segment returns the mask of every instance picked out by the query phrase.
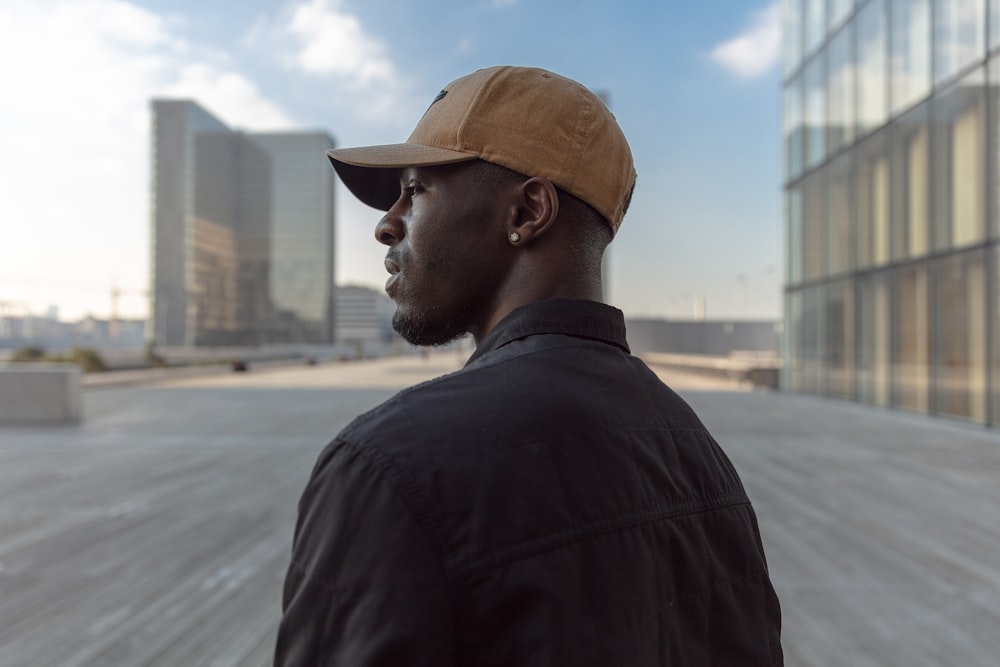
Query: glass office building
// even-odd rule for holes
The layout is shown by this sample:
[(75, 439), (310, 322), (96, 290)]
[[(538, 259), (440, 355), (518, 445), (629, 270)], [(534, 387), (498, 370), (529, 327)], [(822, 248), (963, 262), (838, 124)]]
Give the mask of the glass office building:
[(784, 0), (784, 140), (786, 251), (784, 386), (794, 390), (994, 425), (1000, 424), (1000, 312), (997, 303), (1000, 274), (1000, 110), (1000, 0)]
[(271, 160), (272, 174), (271, 218), (273, 222), (271, 237), (270, 296), (275, 310), (270, 329), (273, 339), (283, 342), (333, 343), (335, 336), (334, 284), (334, 210), (335, 174), (324, 152), (334, 147), (334, 141), (324, 132), (281, 132), (277, 133), (252, 133), (248, 135), (255, 144), (265, 149)]
[(333, 146), (333, 139), (321, 132), (258, 134), (233, 131), (191, 100), (153, 100), (152, 105), (152, 183), (151, 306), (149, 336), (162, 346), (249, 346), (267, 343), (333, 343), (334, 233), (333, 172), (326, 160), (325, 150)]
[(253, 345), (259, 342), (261, 325), (270, 311), (268, 292), (268, 263), (270, 240), (271, 165), (267, 154), (241, 134), (232, 131), (196, 104), (185, 101), (159, 100), (153, 102), (152, 145), (152, 186), (151, 337), (163, 346), (206, 346)]

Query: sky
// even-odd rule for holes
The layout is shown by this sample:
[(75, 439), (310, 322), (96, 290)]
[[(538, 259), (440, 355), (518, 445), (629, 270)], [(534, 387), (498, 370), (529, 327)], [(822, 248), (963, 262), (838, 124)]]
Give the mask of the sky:
[[(610, 105), (632, 147), (638, 178), (631, 208), (610, 250), (608, 301), (633, 317), (691, 318), (701, 304), (710, 319), (779, 318), (783, 266), (780, 143), (780, 0), (631, 1), (627, 0), (196, 0), (0, 0), (0, 310), (38, 315), (55, 305), (62, 319), (110, 315), (115, 288), (119, 317), (145, 317), (150, 265), (150, 98), (192, 98), (229, 126), (248, 130), (317, 129), (328, 132), (340, 147), (402, 142), (443, 85), (476, 69), (499, 64), (539, 66), (567, 76), (610, 96)], [(384, 249), (372, 234), (381, 213), (358, 203), (337, 183), (337, 283), (382, 286)]]

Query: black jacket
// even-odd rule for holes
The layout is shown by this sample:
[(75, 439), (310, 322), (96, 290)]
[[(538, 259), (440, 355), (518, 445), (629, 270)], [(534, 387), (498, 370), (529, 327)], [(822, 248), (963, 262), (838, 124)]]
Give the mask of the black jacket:
[(403, 391), (353, 422), (322, 452), (301, 501), (274, 664), (282, 666), (563, 666), (749, 666), (782, 664), (779, 605), (768, 576), (754, 513), (733, 466), (690, 408), (640, 361), (629, 355), (621, 312), (589, 301), (553, 300), (522, 307), (508, 316), (486, 337), (463, 370)]

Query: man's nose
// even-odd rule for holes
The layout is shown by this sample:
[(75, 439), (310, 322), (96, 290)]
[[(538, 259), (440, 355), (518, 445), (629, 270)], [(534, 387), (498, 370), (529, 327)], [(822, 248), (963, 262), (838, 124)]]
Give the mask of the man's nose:
[(377, 224), (375, 228), (375, 237), (377, 241), (388, 246), (391, 246), (401, 241), (405, 234), (405, 228), (394, 207), (390, 208)]

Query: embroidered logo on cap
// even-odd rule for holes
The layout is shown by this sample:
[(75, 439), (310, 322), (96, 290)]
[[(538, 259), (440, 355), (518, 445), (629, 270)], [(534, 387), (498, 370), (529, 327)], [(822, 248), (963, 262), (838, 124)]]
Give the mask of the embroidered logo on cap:
[(448, 91), (446, 90), (441, 90), (437, 95), (432, 101), (428, 108), (425, 112), (425, 116), (429, 108), (446, 96)]

